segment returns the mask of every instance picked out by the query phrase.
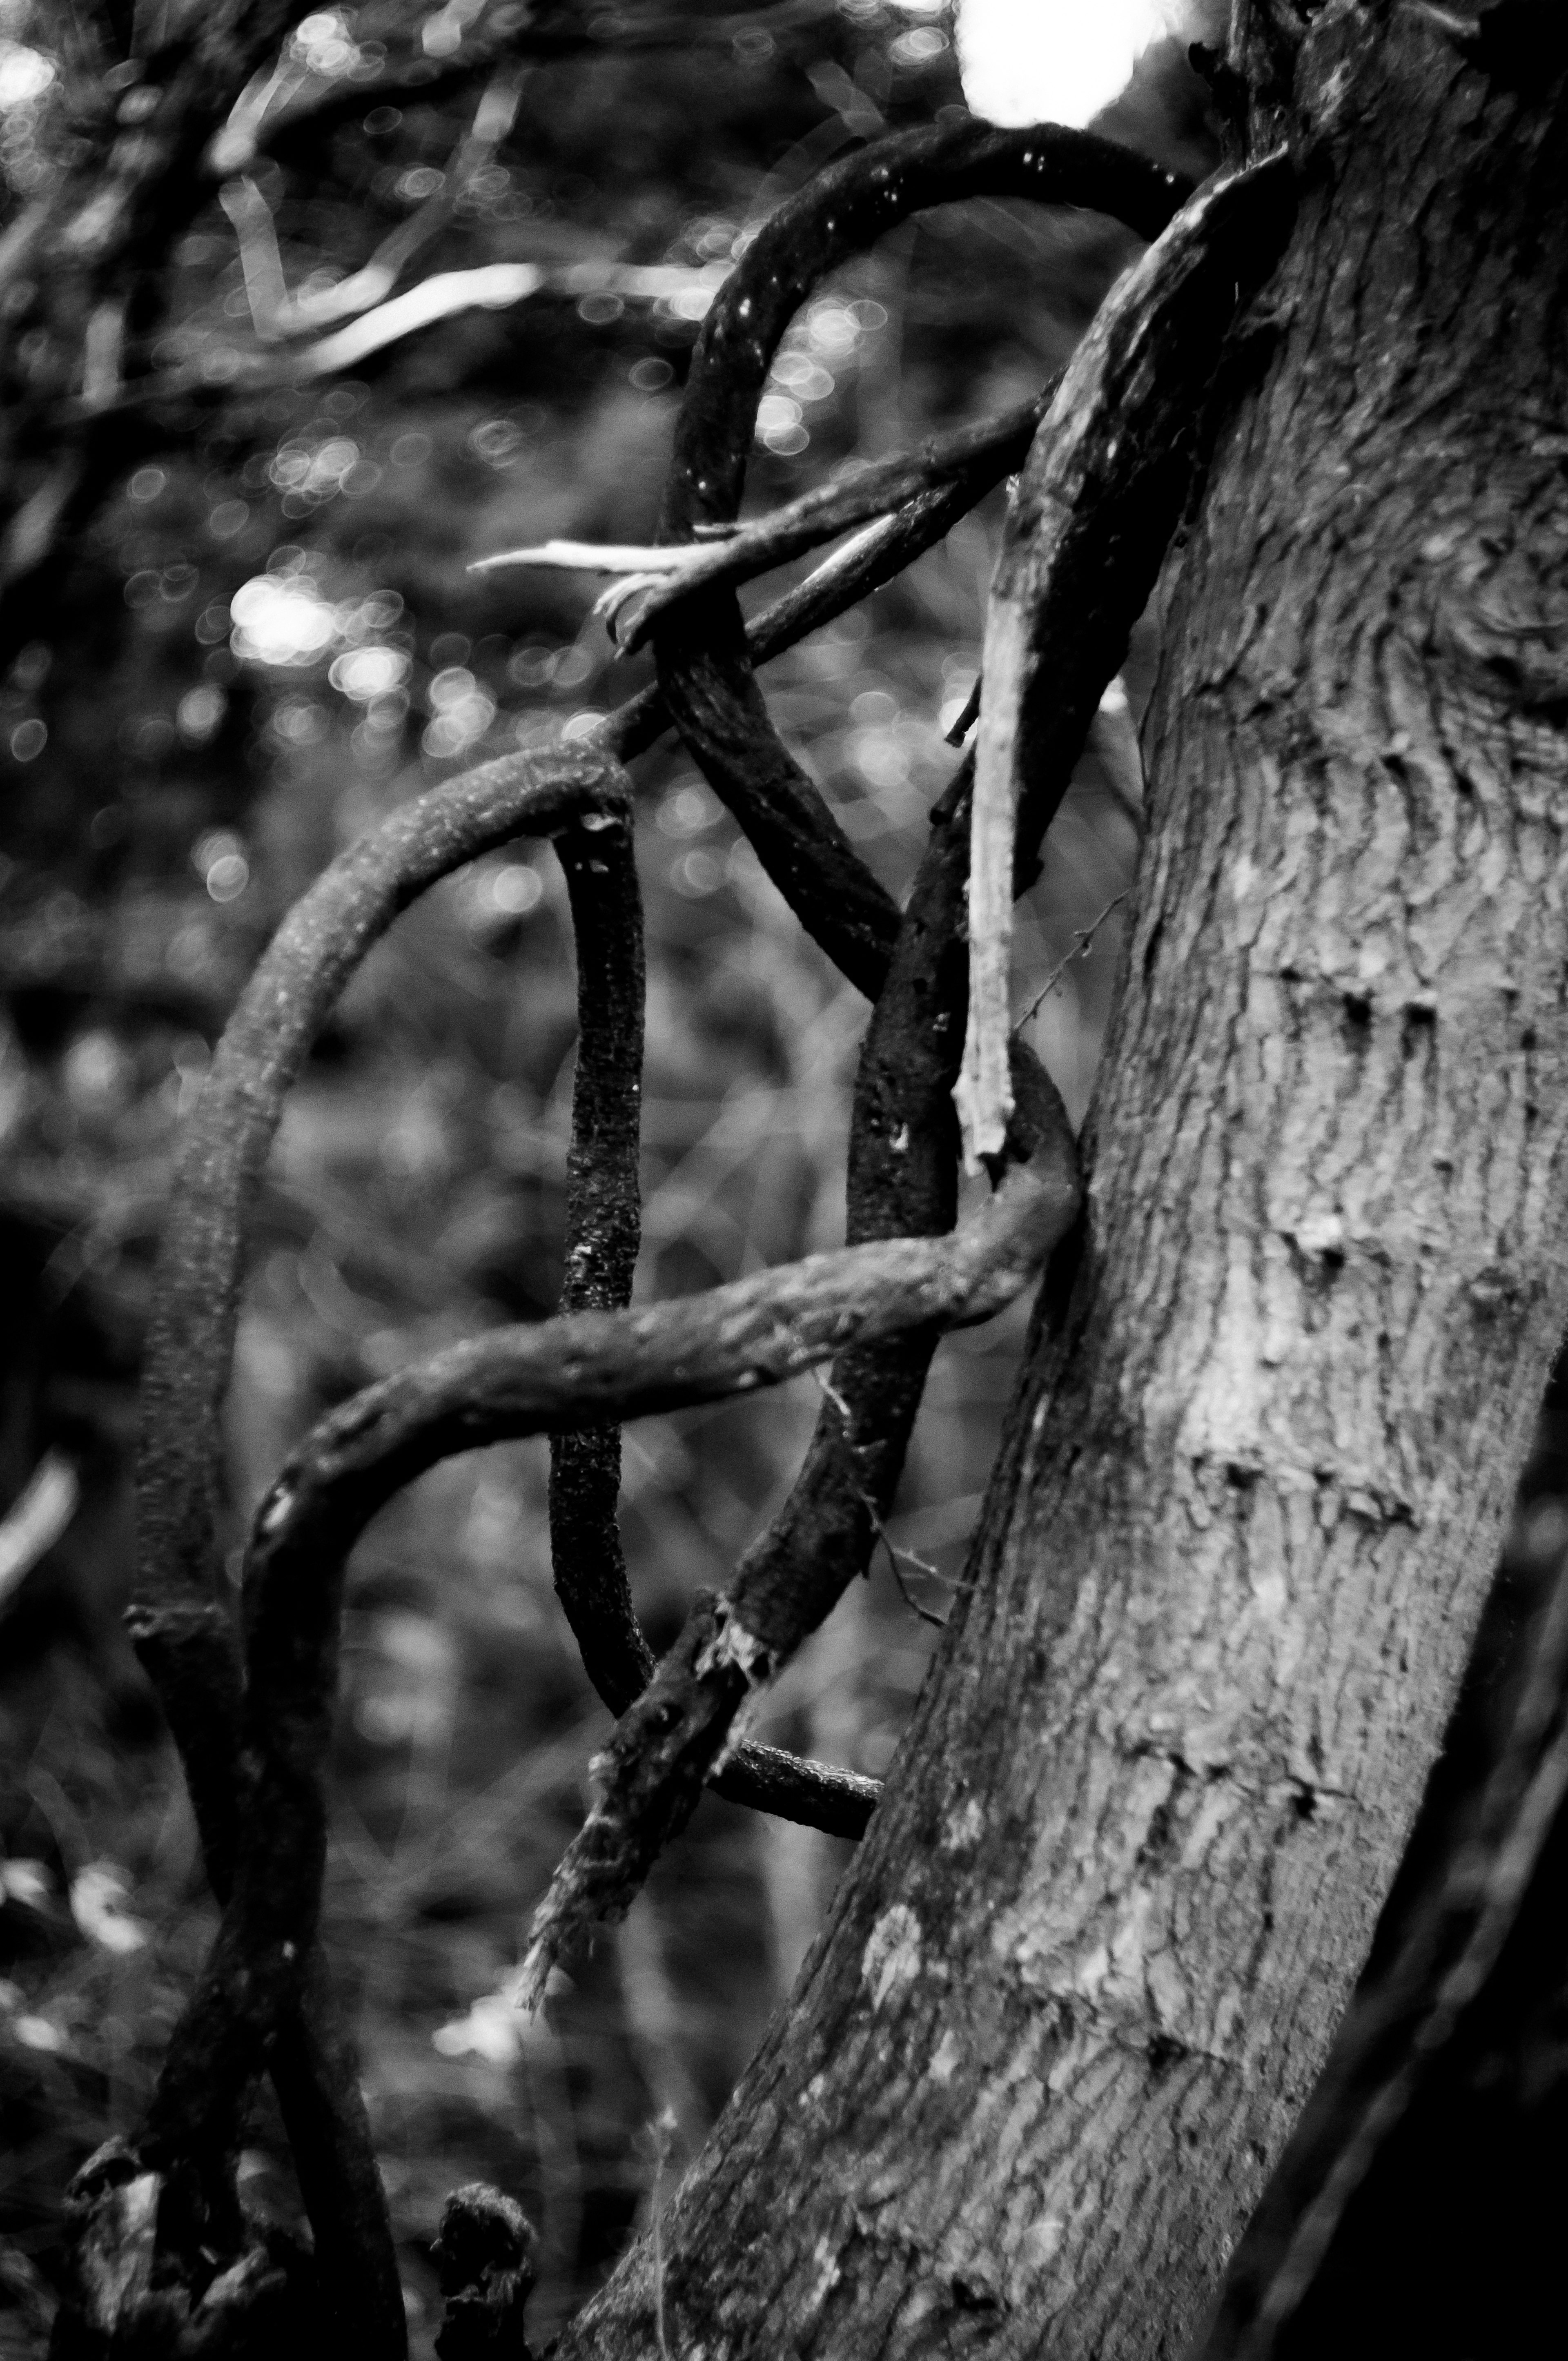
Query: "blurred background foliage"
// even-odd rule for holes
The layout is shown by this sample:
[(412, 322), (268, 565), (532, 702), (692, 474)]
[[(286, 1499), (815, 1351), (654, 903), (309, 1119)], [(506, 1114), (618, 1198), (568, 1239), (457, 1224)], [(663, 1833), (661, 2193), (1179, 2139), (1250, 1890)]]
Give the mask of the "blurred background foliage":
[[(212, 1922), (188, 1814), (155, 1708), (118, 1625), (128, 1570), (135, 1378), (174, 1143), (236, 991), (281, 912), (335, 851), (401, 801), (488, 754), (575, 734), (647, 677), (612, 654), (577, 577), (466, 572), (474, 558), (544, 537), (649, 538), (688, 357), (711, 291), (756, 223), (826, 159), (870, 136), (961, 107), (948, 14), (929, 0), (781, 0), (742, 17), (711, 5), (581, 11), (384, 1), (312, 15), (217, 145), (210, 199), (173, 251), (141, 390), (116, 416), (102, 501), (35, 579), (0, 688), (0, 1205), (7, 1316), (0, 1389), (0, 1503), (64, 1486), (71, 1510), (54, 1547), (0, 1566), (0, 2353), (33, 2351), (47, 2319), (59, 2192), (87, 2151), (137, 2118)], [(808, 1946), (842, 1857), (831, 1840), (707, 1802), (623, 1927), (532, 2028), (489, 2000), (583, 1803), (587, 1761), (608, 1730), (554, 1607), (540, 1445), (449, 1463), (379, 1518), (352, 1573), (326, 1914), (330, 1953), (357, 1994), (366, 2081), (422, 2350), (436, 2323), (428, 2246), (445, 2191), (479, 2176), (516, 2192), (543, 2230), (538, 2342), (589, 2291), (704, 2134)], [(229, 1407), (222, 1511), (229, 1563), (281, 1452), (326, 1406), (410, 1356), (491, 1323), (544, 1315), (556, 1298), (575, 1024), (571, 935), (553, 856), (532, 844), (474, 863), (407, 914), (357, 976), (291, 1101), (260, 1206)], [(866, 1011), (797, 929), (717, 800), (670, 742), (637, 766), (650, 971), (641, 1299), (705, 1287), (840, 1238), (847, 1093)], [(1102, 222), (988, 202), (923, 217), (822, 289), (790, 332), (762, 404), (748, 500), (754, 508), (1032, 391), (1065, 357), (1132, 246)], [(902, 890), (975, 671), (1000, 494), (896, 583), (764, 674), (771, 709), (873, 866)], [(892, 1757), (963, 1554), (1016, 1361), (1023, 1316), (943, 1346), (884, 1558), (767, 1698), (757, 1733), (880, 1776)], [(641, 1422), (626, 1436), (623, 1525), (639, 1606), (657, 1644), (673, 1636), (695, 1586), (718, 1583), (792, 1480), (817, 1405), (807, 1382), (757, 1402)], [(1112, 993), (1137, 832), (1137, 778), (1118, 728), (1092, 746), (1025, 912), (1018, 983), (1037, 1046), (1080, 1115)], [(53, 8), (0, 0), (0, 173), (13, 214), (71, 155)], [(1203, 87), (1171, 42), (1149, 53), (1103, 127), (1197, 174), (1214, 156)], [(244, 2164), (250, 2195), (285, 2217), (295, 2208), (277, 2128), (263, 2111)], [(1517, 1536), (1523, 1616), (1563, 1545), (1554, 1493)], [(1155, 660), (1149, 623), (1125, 676), (1135, 715)]]

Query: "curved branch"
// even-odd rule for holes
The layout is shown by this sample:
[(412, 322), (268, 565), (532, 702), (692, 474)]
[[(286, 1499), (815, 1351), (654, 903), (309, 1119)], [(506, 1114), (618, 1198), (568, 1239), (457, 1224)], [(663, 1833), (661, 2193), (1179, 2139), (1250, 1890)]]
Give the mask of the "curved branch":
[[(582, 748), (567, 755), (507, 759), (422, 799), (341, 857), (286, 918), (226, 1028), (181, 1152), (159, 1265), (145, 1374), (138, 1491), (138, 1562), (129, 1623), (138, 1653), (160, 1698), (182, 1759), (213, 1891), (225, 1903), (231, 1894), (241, 1804), (237, 1739), (242, 1679), (232, 1619), (219, 1600), (211, 1521), (211, 1482), (218, 1454), (217, 1411), (227, 1384), (241, 1275), (245, 1222), (288, 1090), (323, 1019), (369, 944), (418, 892), (466, 859), (535, 825), (543, 831), (589, 806), (625, 800), (623, 774), (603, 753)], [(269, 2059), (315, 2239), (328, 2309), (368, 2352), (395, 2358), (407, 2345), (400, 2283), (352, 2048), (340, 2023), (324, 1963), (313, 1944), (303, 1964), (302, 2005), (280, 2021)], [(225, 2202), (226, 2149), (193, 2157), (190, 2204), (197, 2213)]]
[[(916, 210), (976, 195), (1017, 196), (1104, 210), (1146, 238), (1158, 236), (1190, 192), (1190, 183), (1096, 137), (1047, 126), (1005, 132), (972, 121), (889, 137), (828, 168), (765, 223), (710, 307), (693, 357), (666, 493), (662, 537), (676, 543), (694, 538), (698, 526), (731, 524), (738, 511), (759, 401), (774, 352), (789, 320), (821, 276)], [(824, 800), (774, 732), (752, 678), (739, 608), (728, 587), (684, 600), (653, 632), (661, 687), (681, 734), (715, 790), (731, 808), (796, 916), (853, 983), (874, 998), (896, 938), (897, 913), (846, 840)]]
[(465, 1342), (379, 1382), (322, 1421), (288, 1460), (256, 1516), (247, 1573), (247, 1683), (240, 1734), (248, 1783), (234, 1891), (202, 1981), (172, 2039), (149, 2123), (148, 2151), (224, 2148), (232, 2137), (234, 2098), (298, 1998), (302, 1960), (314, 1934), (326, 1839), (321, 1773), (330, 1738), (345, 1559), (370, 1517), (419, 1473), (457, 1452), (543, 1432), (695, 1406), (780, 1383), (831, 1357), (845, 1344), (868, 1345), (922, 1327), (949, 1328), (985, 1320), (1015, 1297), (1073, 1216), (1079, 1191), (1070, 1135), (1060, 1125), (1007, 1173), (994, 1197), (948, 1236), (851, 1246), (649, 1310), (576, 1313)]
[[(180, 1156), (158, 1269), (143, 1389), (142, 1433), (137, 1474), (138, 1556), (133, 1628), (139, 1644), (157, 1638), (172, 1609), (211, 1610), (215, 1590), (209, 1487), (219, 1447), (217, 1414), (228, 1379), (242, 1268), (244, 1226), (288, 1092), (323, 1022), (367, 950), (401, 909), (450, 871), (521, 834), (548, 835), (589, 810), (623, 810), (630, 791), (618, 763), (598, 747), (584, 744), (558, 751), (500, 758), (419, 797), (336, 859), (284, 919), (236, 1008), (205, 1081)], [(213, 1828), (218, 1857), (232, 1857), (233, 1831)]]
[(700, 523), (730, 523), (738, 511), (759, 402), (774, 353), (789, 322), (823, 276), (919, 211), (979, 196), (1013, 197), (1104, 213), (1147, 240), (1157, 237), (1192, 192), (1192, 183), (1130, 150), (1091, 134), (1047, 125), (1003, 130), (972, 119), (890, 135), (825, 168), (765, 221), (725, 282), (703, 323), (679, 418), (663, 523), (669, 537), (689, 533)]

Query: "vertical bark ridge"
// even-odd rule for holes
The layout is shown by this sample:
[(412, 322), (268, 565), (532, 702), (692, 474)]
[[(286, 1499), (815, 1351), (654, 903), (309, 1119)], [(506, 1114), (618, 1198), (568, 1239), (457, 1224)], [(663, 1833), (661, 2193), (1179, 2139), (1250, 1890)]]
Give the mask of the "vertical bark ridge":
[[(1049, 1286), (959, 1617), (822, 1943), (663, 2226), (663, 2316), (686, 2361), (795, 2353), (806, 2361), (963, 2355), (1117, 2361), (1180, 2349), (1320, 2065), (1409, 1827), (1464, 1658), (1540, 1392), (1568, 1311), (1567, 625), (1558, 588), (1568, 526), (1563, 388), (1568, 220), (1563, 84), (1488, 82), (1426, 18), (1349, 7), (1313, 20), (1298, 69), (1302, 212), (1251, 393), (1238, 392), (1172, 585), (1166, 660), (1150, 727), (1153, 804), (1122, 1000), (1091, 1122), (1095, 1177), (1079, 1259)], [(652, 2320), (646, 2255), (637, 2256), (562, 2343), (561, 2361), (643, 2350)]]

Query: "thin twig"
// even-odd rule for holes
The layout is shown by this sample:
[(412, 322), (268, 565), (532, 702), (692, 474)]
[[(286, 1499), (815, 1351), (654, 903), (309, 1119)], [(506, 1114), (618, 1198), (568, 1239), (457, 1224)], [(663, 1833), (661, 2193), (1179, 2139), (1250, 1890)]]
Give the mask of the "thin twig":
[[(893, 1542), (876, 1505), (865, 1488), (851, 1478), (851, 1488), (867, 1516), (876, 1542), (885, 1552), (894, 1578), (905, 1604), (923, 1620), (941, 1630), (946, 1628), (945, 1620), (927, 1609), (908, 1590), (903, 1575), (903, 1561), (906, 1559), (925, 1575), (941, 1580), (938, 1571), (912, 1552), (901, 1551)], [(812, 1372), (818, 1389), (840, 1418), (846, 1436), (854, 1430), (854, 1413), (850, 1404), (829, 1377), (817, 1370)]]
[[(707, 528), (710, 537), (692, 544), (652, 545), (597, 544), (557, 539), (476, 560), (470, 572), (524, 567), (604, 573), (630, 577), (600, 596), (593, 610), (607, 617), (624, 653), (642, 645), (658, 617), (695, 593), (725, 582), (735, 586), (784, 565), (867, 521), (883, 516), (925, 491), (962, 480), (975, 502), (1021, 465), (1056, 388), (1055, 379), (1042, 394), (1003, 414), (959, 430), (808, 492), (777, 511), (740, 525)], [(628, 600), (641, 600), (630, 625), (616, 629)]]
[(524, 69), (512, 60), (497, 70), (480, 98), (472, 122), (455, 147), (437, 191), (387, 236), (367, 262), (335, 284), (310, 296), (289, 293), (270, 209), (254, 182), (242, 176), (219, 189), (219, 201), (236, 229), (254, 331), (260, 342), (271, 344), (317, 331), (385, 303), (413, 256), (447, 224), (464, 190), (489, 160), (515, 121)]
[(1100, 928), (1114, 910), (1129, 897), (1131, 887), (1121, 890), (1110, 899), (1087, 928), (1075, 930), (1074, 947), (1053, 966), (1041, 987), (1010, 1029), (1014, 1038), (1031, 1020), (1058, 984), (1062, 976), (1074, 961), (1087, 958)]
[(538, 295), (575, 300), (587, 293), (610, 292), (636, 302), (711, 291), (719, 273), (711, 266), (640, 265), (595, 260), (560, 265), (503, 261), (434, 274), (313, 343), (282, 351), (209, 345), (194, 361), (177, 368), (132, 379), (93, 404), (82, 400), (61, 405), (59, 417), (62, 425), (188, 399), (228, 398), (237, 392), (250, 395), (311, 382), (351, 368), (403, 337), (471, 309), (503, 310)]
[(956, 747), (961, 745), (977, 720), (980, 713), (983, 685), (983, 674), (977, 674), (974, 683), (959, 713), (944, 734), (948, 743)]
[(837, 0), (777, 0), (758, 11), (719, 16), (667, 15), (652, 17), (596, 10), (589, 26), (552, 11), (553, 21), (514, 20), (503, 10), (504, 28), (498, 33), (482, 25), (447, 56), (433, 60), (422, 46), (393, 56), (373, 79), (320, 82), (306, 71), (274, 77), (240, 102), (203, 159), (208, 176), (225, 180), (307, 123), (325, 128), (341, 117), (356, 118), (378, 103), (429, 104), (509, 58), (531, 63), (667, 49), (729, 49), (738, 32), (762, 26), (772, 34), (833, 16)]

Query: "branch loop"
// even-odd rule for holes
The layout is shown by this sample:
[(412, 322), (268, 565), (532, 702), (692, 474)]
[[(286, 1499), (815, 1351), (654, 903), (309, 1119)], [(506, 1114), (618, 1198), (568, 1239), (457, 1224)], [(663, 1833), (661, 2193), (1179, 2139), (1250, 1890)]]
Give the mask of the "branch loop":
[[(732, 523), (739, 510), (759, 402), (774, 353), (790, 319), (823, 275), (916, 211), (977, 195), (1022, 197), (1103, 210), (1146, 238), (1158, 235), (1190, 192), (1189, 184), (1128, 150), (1087, 134), (1047, 126), (1003, 131), (972, 121), (894, 135), (829, 166), (765, 223), (709, 308), (693, 358), (668, 479), (661, 538), (680, 544), (705, 527)], [(850, 980), (872, 999), (881, 986), (899, 923), (894, 905), (850, 847), (820, 794), (778, 739), (757, 691), (734, 590), (721, 583), (664, 612), (652, 633), (662, 693), (685, 743), (711, 785), (745, 829), (765, 868), (800, 920)]]

